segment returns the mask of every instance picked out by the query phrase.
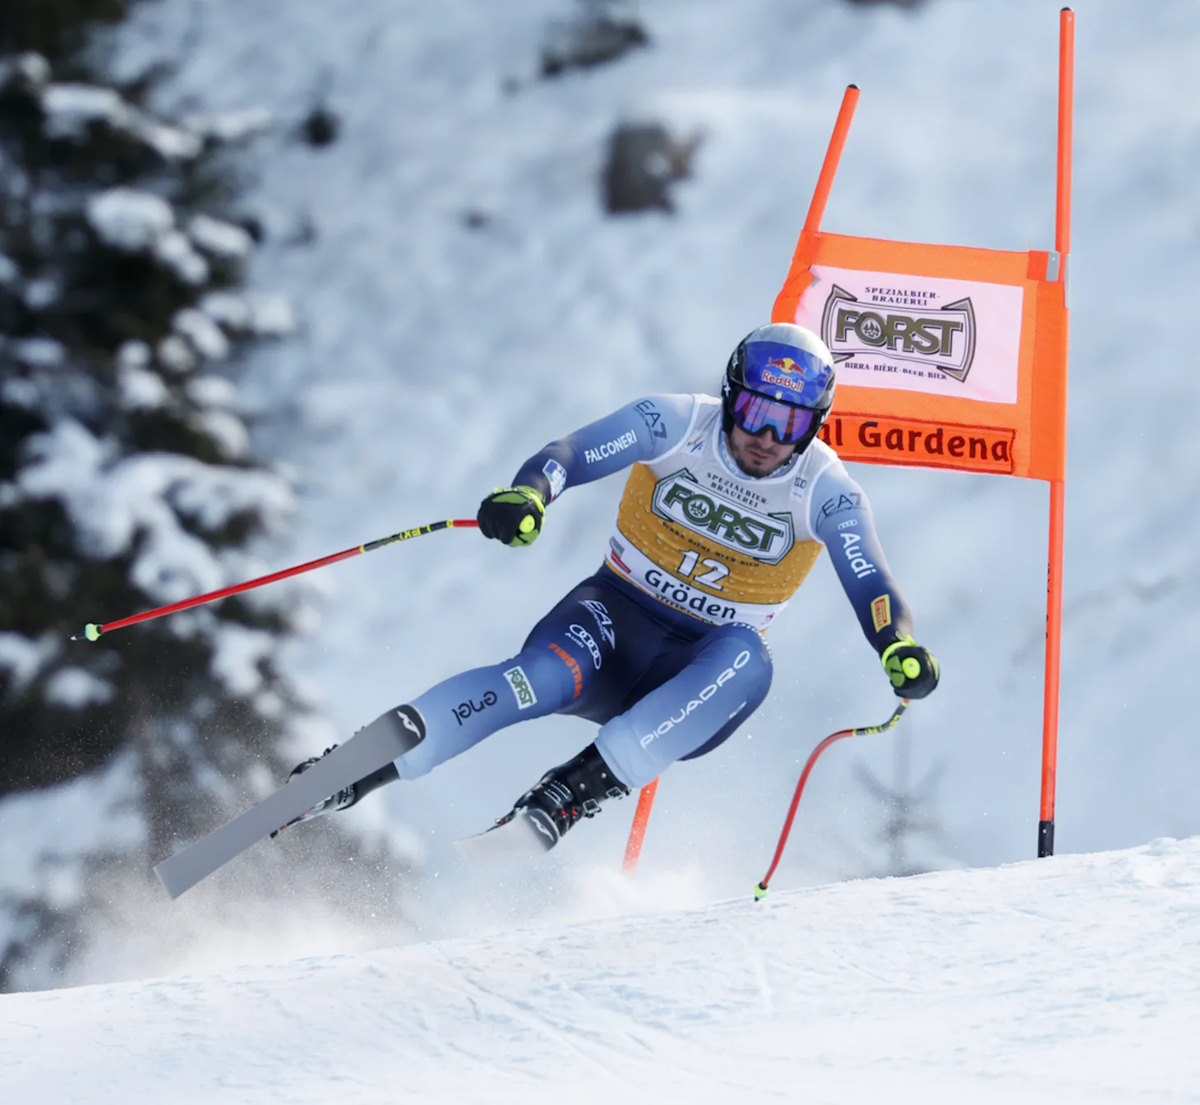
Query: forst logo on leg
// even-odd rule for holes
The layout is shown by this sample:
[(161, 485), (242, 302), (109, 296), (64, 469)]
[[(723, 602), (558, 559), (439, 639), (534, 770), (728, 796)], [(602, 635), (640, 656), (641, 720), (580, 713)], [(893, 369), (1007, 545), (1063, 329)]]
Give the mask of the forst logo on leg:
[(519, 710), (528, 709), (537, 703), (537, 697), (522, 666), (518, 665), (503, 672), (505, 679), (508, 683), (514, 695)]
[(835, 284), (825, 304), (821, 324), (822, 336), (838, 363), (856, 356), (873, 355), (917, 363), (933, 368), (960, 382), (965, 381), (974, 360), (977, 330), (973, 304), (969, 297), (937, 307), (898, 306), (888, 303), (867, 303)]

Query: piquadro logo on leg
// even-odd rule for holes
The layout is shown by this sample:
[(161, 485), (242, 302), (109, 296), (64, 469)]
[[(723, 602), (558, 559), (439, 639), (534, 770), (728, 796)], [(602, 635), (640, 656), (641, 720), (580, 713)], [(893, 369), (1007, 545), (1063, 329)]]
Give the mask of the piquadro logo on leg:
[[(731, 666), (724, 669), (713, 682), (703, 688), (681, 708), (677, 715), (670, 716), (656, 727), (653, 731), (642, 736), (639, 742), (642, 748), (646, 748), (657, 739), (664, 736), (715, 695), (724, 684), (735, 678), (737, 674), (752, 659), (749, 650), (742, 650), (734, 659)], [(730, 716), (740, 711), (746, 703), (742, 703)]]

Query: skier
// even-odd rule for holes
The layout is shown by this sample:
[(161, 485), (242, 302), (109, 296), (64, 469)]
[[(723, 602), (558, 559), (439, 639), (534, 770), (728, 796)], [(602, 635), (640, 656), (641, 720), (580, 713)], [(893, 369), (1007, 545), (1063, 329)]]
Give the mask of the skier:
[[(631, 467), (603, 565), (560, 600), (534, 627), (516, 656), (453, 676), (371, 722), (403, 737), (407, 751), (380, 770), (315, 806), (297, 821), (348, 807), (387, 782), (418, 778), (510, 724), (556, 712), (584, 717), (600, 725), (594, 742), (540, 779), (496, 825), (523, 819), (549, 849), (582, 817), (592, 817), (602, 802), (649, 783), (674, 761), (701, 757), (724, 742), (763, 702), (772, 679), (772, 659), (761, 634), (801, 584), (824, 546), (868, 641), (877, 653), (897, 696), (923, 698), (937, 687), (940, 667), (932, 654), (913, 639), (910, 613), (885, 561), (866, 496), (831, 448), (816, 437), (833, 404), (836, 372), (830, 351), (817, 335), (795, 324), (771, 324), (755, 329), (738, 344), (728, 361), (719, 399), (705, 394), (656, 394), (638, 400), (540, 450), (520, 467), (511, 485), (484, 497), (477, 515), (482, 535), (516, 548), (531, 546), (541, 532), (547, 507), (568, 489)], [(316, 756), (297, 766), (293, 776), (317, 762)]]

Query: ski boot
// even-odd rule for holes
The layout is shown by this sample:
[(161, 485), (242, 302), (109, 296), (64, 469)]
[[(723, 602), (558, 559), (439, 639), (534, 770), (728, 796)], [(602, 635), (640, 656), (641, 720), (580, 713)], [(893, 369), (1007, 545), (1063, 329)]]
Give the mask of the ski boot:
[(520, 815), (540, 833), (547, 849), (553, 847), (570, 828), (583, 818), (592, 818), (598, 813), (601, 802), (613, 798), (622, 798), (630, 793), (630, 789), (615, 777), (595, 745), (591, 744), (570, 761), (550, 770), (515, 804), (513, 811), (498, 824)]

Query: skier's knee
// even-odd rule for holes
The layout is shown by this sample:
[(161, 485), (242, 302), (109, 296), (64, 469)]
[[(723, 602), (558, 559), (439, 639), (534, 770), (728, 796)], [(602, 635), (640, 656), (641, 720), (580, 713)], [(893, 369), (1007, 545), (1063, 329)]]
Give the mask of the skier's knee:
[(715, 630), (706, 640), (706, 647), (718, 648), (731, 654), (733, 664), (738, 670), (753, 674), (763, 681), (763, 695), (769, 687), (773, 672), (773, 662), (769, 648), (762, 636), (754, 627), (744, 623), (734, 623)]

